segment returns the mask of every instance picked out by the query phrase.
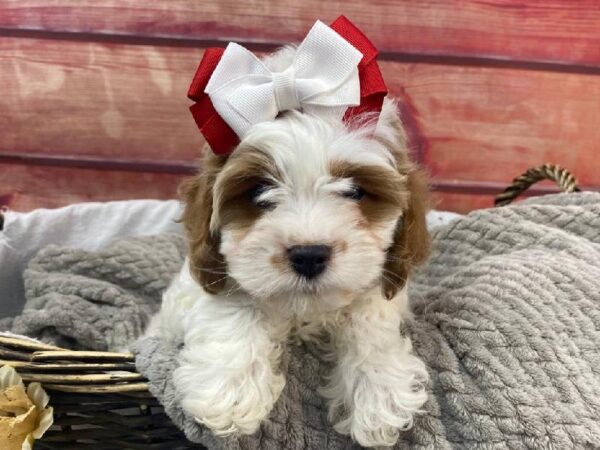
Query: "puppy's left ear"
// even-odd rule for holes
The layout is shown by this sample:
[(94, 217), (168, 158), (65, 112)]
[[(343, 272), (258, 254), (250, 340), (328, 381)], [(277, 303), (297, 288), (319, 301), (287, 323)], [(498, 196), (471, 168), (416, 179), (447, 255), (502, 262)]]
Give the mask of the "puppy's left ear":
[(409, 204), (403, 215), (398, 221), (394, 234), (392, 246), (387, 251), (382, 287), (385, 298), (391, 300), (406, 284), (409, 274), (413, 267), (425, 261), (429, 253), (430, 239), (426, 222), (426, 215), (428, 208), (428, 188), (425, 175), (420, 171), (414, 169), (408, 176)]
[(409, 274), (414, 267), (425, 261), (429, 253), (430, 243), (430, 238), (426, 222), (426, 215), (429, 208), (429, 189), (425, 173), (414, 165), (408, 156), (406, 135), (398, 113), (397, 105), (393, 101), (386, 99), (375, 134), (389, 146), (396, 161), (397, 170), (406, 177), (407, 205), (397, 223), (393, 238), (393, 242), (387, 252), (384, 267), (382, 285), (383, 296), (390, 301), (406, 284)]

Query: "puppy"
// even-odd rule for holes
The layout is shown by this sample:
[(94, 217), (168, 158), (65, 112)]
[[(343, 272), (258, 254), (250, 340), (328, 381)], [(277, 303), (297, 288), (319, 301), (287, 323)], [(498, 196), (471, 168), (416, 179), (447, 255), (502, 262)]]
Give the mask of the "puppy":
[[(408, 315), (406, 284), (411, 268), (425, 259), (429, 242), (425, 219), (427, 192), (426, 180), (409, 159), (406, 142), (395, 103), (387, 98), (379, 117), (364, 116), (349, 124), (286, 110), (273, 121), (255, 124), (229, 156), (218, 156), (206, 149), (201, 173), (184, 183), (181, 190), (185, 204), (182, 220), (189, 240), (189, 257), (164, 296), (161, 312), (153, 320), (149, 332), (183, 344), (180, 367), (174, 372), (174, 384), (182, 396), (183, 409), (220, 436), (232, 433), (253, 434), (268, 416), (284, 387), (285, 375), (278, 366), (287, 341), (293, 336), (308, 340), (327, 334), (325, 356), (335, 359), (335, 366), (321, 392), (328, 401), (329, 418), (338, 432), (349, 435), (362, 446), (392, 446), (402, 430), (408, 429), (426, 400), (427, 371), (423, 363), (411, 353), (410, 339), (400, 334), (400, 324)], [(286, 48), (265, 61), (272, 71), (287, 65), (295, 49)]]

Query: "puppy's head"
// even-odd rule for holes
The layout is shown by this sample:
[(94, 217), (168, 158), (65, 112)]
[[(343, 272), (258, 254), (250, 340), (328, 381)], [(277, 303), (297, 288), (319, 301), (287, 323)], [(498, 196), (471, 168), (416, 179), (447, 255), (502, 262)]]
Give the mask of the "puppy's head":
[(367, 121), (354, 127), (295, 112), (287, 112), (274, 121), (255, 125), (229, 157), (215, 156), (207, 150), (202, 173), (183, 184), (185, 207), (183, 219), (190, 243), (190, 266), (194, 276), (209, 293), (218, 293), (229, 279), (255, 298), (264, 299), (283, 296), (305, 302), (318, 298), (332, 307), (349, 302), (361, 292), (379, 283), (386, 298), (390, 299), (405, 285), (411, 267), (423, 260), (428, 250), (428, 237), (425, 221), (427, 183), (409, 160), (401, 125), (393, 102), (387, 100), (377, 123)]

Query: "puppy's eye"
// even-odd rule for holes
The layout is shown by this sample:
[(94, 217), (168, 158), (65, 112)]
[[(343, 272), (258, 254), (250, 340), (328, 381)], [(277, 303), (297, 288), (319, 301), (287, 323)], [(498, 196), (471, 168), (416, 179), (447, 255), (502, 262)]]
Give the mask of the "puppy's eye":
[(352, 200), (359, 201), (364, 197), (365, 193), (365, 191), (361, 188), (357, 186), (355, 186), (350, 190), (342, 193), (343, 198), (344, 197)]
[(272, 188), (273, 186), (269, 184), (265, 183), (261, 183), (256, 185), (247, 191), (247, 194), (251, 201), (257, 206), (262, 209), (271, 209), (276, 205), (272, 201), (264, 200), (259, 200), (260, 196), (264, 193)]

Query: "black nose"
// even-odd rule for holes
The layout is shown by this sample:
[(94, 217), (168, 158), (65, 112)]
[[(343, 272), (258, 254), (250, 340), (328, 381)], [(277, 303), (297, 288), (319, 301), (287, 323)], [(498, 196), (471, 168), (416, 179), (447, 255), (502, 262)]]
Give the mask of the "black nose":
[(291, 265), (295, 272), (309, 279), (314, 278), (325, 270), (331, 254), (331, 248), (326, 245), (294, 245), (288, 249), (288, 255)]

